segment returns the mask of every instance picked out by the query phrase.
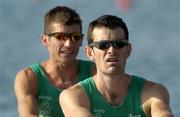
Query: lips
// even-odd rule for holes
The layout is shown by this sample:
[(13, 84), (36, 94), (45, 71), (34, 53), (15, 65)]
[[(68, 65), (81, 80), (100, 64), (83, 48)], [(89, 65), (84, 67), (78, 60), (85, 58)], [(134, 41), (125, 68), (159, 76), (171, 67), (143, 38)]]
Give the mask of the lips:
[(105, 61), (108, 62), (118, 62), (118, 59), (116, 58), (109, 58)]
[(72, 54), (74, 52), (71, 50), (62, 50), (61, 53), (66, 54)]

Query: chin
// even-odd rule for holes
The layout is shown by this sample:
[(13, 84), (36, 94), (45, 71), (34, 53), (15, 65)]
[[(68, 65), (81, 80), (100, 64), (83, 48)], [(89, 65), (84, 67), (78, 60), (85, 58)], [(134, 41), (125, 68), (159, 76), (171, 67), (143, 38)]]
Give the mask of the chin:
[(115, 75), (115, 74), (119, 73), (119, 70), (115, 69), (111, 69), (106, 72), (111, 75)]

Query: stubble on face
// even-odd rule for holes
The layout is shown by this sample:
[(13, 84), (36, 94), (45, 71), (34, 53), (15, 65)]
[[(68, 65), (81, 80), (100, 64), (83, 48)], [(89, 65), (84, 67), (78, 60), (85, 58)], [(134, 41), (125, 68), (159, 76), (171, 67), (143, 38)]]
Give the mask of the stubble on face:
[[(60, 41), (56, 39), (55, 41), (54, 39), (54, 46), (53, 44), (52, 49), (53, 51), (51, 52), (56, 60), (63, 63), (72, 63), (76, 58), (79, 51), (79, 47), (81, 46), (81, 40), (78, 42), (73, 42), (69, 40), (64, 41)], [(59, 32), (68, 33), (81, 33), (80, 30), (80, 26), (78, 24), (68, 25), (64, 25), (60, 23), (52, 23), (50, 27), (51, 31), (51, 33)], [(53, 38), (55, 38), (54, 36)]]
[[(126, 61), (125, 55), (126, 53), (125, 48), (120, 49), (116, 49), (112, 47), (108, 48), (110, 49), (102, 50), (98, 49), (94, 47), (93, 49), (94, 53), (95, 60), (97, 67), (101, 72), (109, 74), (115, 74), (124, 73), (124, 69)], [(123, 32), (122, 28), (110, 29), (103, 27), (97, 27), (99, 28), (95, 28), (92, 33), (93, 35), (94, 42), (97, 41), (106, 40), (123, 39), (125, 38), (124, 31)]]

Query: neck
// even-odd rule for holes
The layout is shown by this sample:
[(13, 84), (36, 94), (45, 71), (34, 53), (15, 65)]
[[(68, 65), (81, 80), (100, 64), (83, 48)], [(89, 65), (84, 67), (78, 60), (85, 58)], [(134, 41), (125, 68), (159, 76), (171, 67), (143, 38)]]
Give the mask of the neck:
[(77, 65), (78, 61), (76, 60), (69, 62), (58, 62), (52, 59), (49, 59), (49, 60), (45, 62), (45, 66), (47, 66), (47, 68), (53, 70), (51, 71), (55, 71), (63, 73), (62, 71), (66, 72), (67, 70), (69, 73), (70, 70), (77, 69)]
[(124, 98), (127, 95), (129, 83), (130, 83), (130, 78), (129, 78), (130, 76), (124, 74), (122, 75), (118, 75), (110, 76), (97, 74), (94, 78), (94, 80), (98, 90), (109, 103), (115, 105), (119, 104)]
[(76, 83), (78, 71), (77, 71), (78, 66), (78, 62), (77, 60), (71, 63), (71, 65), (63, 63), (56, 63), (52, 61), (49, 60), (49, 61), (44, 62), (43, 64), (44, 70), (45, 68), (46, 75), (52, 84), (56, 86), (56, 87), (65, 88), (66, 88), (75, 84)]

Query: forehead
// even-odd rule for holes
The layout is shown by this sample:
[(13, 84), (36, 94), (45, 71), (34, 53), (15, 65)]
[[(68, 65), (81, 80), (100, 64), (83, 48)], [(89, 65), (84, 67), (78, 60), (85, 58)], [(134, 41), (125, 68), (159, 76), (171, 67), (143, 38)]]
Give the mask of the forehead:
[(49, 26), (49, 31), (52, 32), (63, 32), (70, 33), (77, 32), (81, 32), (80, 25), (76, 24), (70, 25), (65, 25), (61, 23), (51, 23)]
[(125, 37), (125, 35), (123, 29), (119, 27), (120, 28), (111, 29), (104, 27), (96, 27), (92, 32), (92, 36), (95, 42), (96, 41), (101, 40), (116, 39), (124, 39)]

